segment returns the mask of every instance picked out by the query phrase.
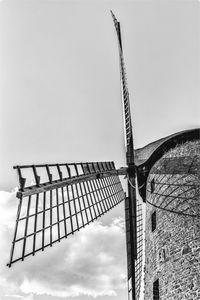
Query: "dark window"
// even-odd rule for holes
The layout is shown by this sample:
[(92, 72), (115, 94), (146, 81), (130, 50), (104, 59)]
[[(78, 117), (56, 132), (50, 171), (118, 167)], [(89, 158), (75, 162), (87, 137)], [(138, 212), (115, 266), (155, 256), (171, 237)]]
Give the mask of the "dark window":
[(153, 300), (159, 300), (159, 280), (157, 279), (153, 284)]
[(151, 184), (151, 193), (153, 193), (155, 189), (155, 181), (156, 180), (152, 179)]
[(156, 211), (154, 211), (151, 216), (152, 229), (152, 233), (156, 228)]

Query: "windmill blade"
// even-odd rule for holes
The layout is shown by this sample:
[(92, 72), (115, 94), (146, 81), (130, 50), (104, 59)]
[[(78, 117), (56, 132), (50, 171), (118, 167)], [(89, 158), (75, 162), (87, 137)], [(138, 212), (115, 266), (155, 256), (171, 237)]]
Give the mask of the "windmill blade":
[(133, 251), (132, 246), (133, 236), (131, 228), (131, 223), (130, 202), (128, 197), (126, 197), (125, 202), (125, 221), (126, 233), (127, 255), (127, 272), (129, 299), (133, 299), (134, 295), (133, 294), (135, 293), (136, 300), (140, 298), (141, 286), (142, 275), (143, 261), (143, 243), (144, 245), (143, 238), (143, 214), (142, 203), (138, 199), (136, 209), (137, 209), (136, 218), (136, 222), (137, 244), (137, 257), (134, 261), (134, 271), (133, 273), (132, 261)]
[(33, 255), (58, 242), (79, 230), (95, 220), (121, 202), (125, 197), (120, 180), (118, 175), (125, 174), (125, 169), (116, 170), (115, 166), (113, 162), (98, 162), (94, 163), (84, 163), (60, 164), (21, 166), (13, 167), (17, 170), (19, 178), (19, 190), (17, 194), (19, 201), (13, 240), (11, 249), (10, 260), (8, 264), (9, 268), (14, 263), (21, 260), (22, 261), (28, 256)]
[(131, 115), (129, 98), (129, 94), (127, 82), (125, 67), (123, 53), (121, 37), (120, 23), (116, 18), (112, 11), (111, 12), (111, 13), (114, 23), (118, 39), (119, 52), (120, 68), (120, 72), (121, 78), (120, 78), (122, 97), (123, 114), (124, 124), (125, 146), (128, 147), (132, 142), (132, 128)]
[(140, 299), (141, 287), (142, 276), (143, 260), (143, 243), (144, 245), (143, 238), (143, 213), (142, 204), (139, 199), (138, 201), (137, 199), (137, 215), (136, 219), (137, 223), (137, 229), (136, 227), (137, 233), (137, 258), (135, 261), (135, 285), (136, 295), (136, 299)]
[(125, 138), (126, 154), (126, 160), (128, 168), (127, 170), (128, 188), (128, 196), (125, 201), (126, 234), (127, 248), (128, 281), (128, 285), (129, 299), (136, 300), (134, 299), (139, 299), (142, 272), (143, 244), (142, 212), (142, 209), (139, 203), (136, 199), (136, 169), (134, 161), (134, 151), (133, 138), (130, 105), (128, 88), (126, 75), (124, 61), (120, 28), (120, 24), (111, 10), (111, 13), (114, 23), (115, 28), (117, 33), (119, 50), (120, 72), (121, 76), (120, 80), (121, 84), (122, 98), (123, 107), (124, 127)]

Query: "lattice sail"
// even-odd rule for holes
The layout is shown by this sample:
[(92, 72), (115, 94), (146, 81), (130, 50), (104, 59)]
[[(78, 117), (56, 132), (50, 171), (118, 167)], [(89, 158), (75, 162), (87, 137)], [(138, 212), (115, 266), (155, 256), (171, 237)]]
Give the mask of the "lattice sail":
[(36, 252), (42, 251), (46, 248), (76, 232), (108, 211), (124, 200), (125, 196), (118, 176), (119, 172), (116, 170), (113, 162), (98, 162), (96, 163), (53, 164), (48, 165), (18, 166), (14, 168), (18, 171), (20, 187), (17, 195), (19, 201), (13, 240), (11, 250), (10, 260), (7, 266), (11, 266), (15, 262), (22, 261), (28, 256), (37, 254)]
[[(143, 213), (142, 204), (138, 199), (137, 201), (137, 228), (136, 226), (137, 234), (137, 258), (134, 262), (135, 278), (134, 276), (135, 281), (135, 285), (134, 287), (135, 289), (136, 299), (139, 299), (141, 290), (142, 271), (143, 263)], [(130, 198), (126, 197), (125, 202), (125, 208), (126, 232), (127, 254), (127, 268), (128, 286), (129, 296), (131, 300), (133, 297), (132, 292), (133, 294), (133, 289), (132, 278), (133, 274), (132, 265), (132, 257), (133, 253), (131, 247), (131, 241), (132, 237), (131, 236), (132, 234), (130, 226), (131, 219), (129, 203), (129, 199)]]
[(111, 15), (112, 15), (115, 27), (117, 33), (119, 50), (120, 65), (121, 83), (122, 96), (123, 114), (124, 119), (125, 137), (125, 146), (129, 145), (131, 143), (132, 139), (132, 128), (131, 115), (129, 98), (129, 94), (127, 82), (125, 67), (123, 53), (121, 37), (120, 26), (120, 24), (111, 10)]
[(139, 201), (141, 200), (137, 200), (137, 242), (137, 258), (135, 261), (135, 280), (136, 298), (139, 299), (140, 299), (141, 286), (142, 275), (143, 261), (143, 238), (143, 214), (142, 203)]

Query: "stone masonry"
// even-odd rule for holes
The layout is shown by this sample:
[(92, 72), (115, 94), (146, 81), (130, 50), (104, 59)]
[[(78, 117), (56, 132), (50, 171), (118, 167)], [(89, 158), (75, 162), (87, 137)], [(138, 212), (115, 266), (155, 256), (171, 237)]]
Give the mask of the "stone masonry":
[[(151, 170), (148, 178), (147, 187), (146, 226), (145, 273), (145, 300), (152, 300), (156, 299), (167, 300), (191, 300), (200, 299), (200, 195), (200, 175), (198, 163), (200, 156), (200, 141), (192, 141), (178, 146), (164, 154), (162, 158), (158, 160)], [(156, 293), (154, 284), (158, 280), (159, 284), (159, 299)], [(182, 169), (177, 168), (176, 160), (182, 160)], [(166, 161), (170, 161), (171, 166), (166, 166)], [(174, 164), (172, 163), (174, 158)]]

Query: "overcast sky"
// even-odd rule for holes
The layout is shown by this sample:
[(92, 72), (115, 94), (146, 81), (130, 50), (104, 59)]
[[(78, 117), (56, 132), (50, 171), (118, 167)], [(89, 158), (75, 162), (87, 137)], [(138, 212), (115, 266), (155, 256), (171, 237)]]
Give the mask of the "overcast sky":
[[(114, 160), (118, 168), (125, 164), (122, 111), (120, 94), (118, 49), (116, 35), (110, 14), (111, 8), (121, 23), (122, 39), (129, 87), (136, 148), (162, 137), (186, 129), (200, 127), (199, 74), (199, 1), (128, 1), (124, 0), (116, 1), (97, 0), (89, 1), (79, 0), (69, 1), (15, 0), (0, 2), (0, 135), (1, 139), (0, 158), (0, 178), (1, 198), (0, 207), (1, 219), (0, 272), (0, 299), (60, 300), (62, 296), (68, 299), (88, 300), (92, 297), (105, 300), (109, 299), (126, 300), (126, 265), (125, 242), (123, 222), (123, 204), (115, 209), (99, 223), (90, 226), (72, 239), (47, 252), (14, 267), (10, 270), (3, 267), (8, 259), (7, 255), (15, 217), (17, 200), (11, 190), (17, 186), (17, 177), (11, 166), (19, 164), (34, 163)], [(99, 244), (99, 236), (104, 242), (101, 248)], [(56, 264), (52, 268), (52, 260)], [(84, 249), (80, 254), (79, 248)]]

